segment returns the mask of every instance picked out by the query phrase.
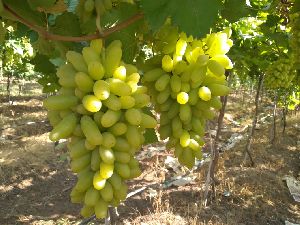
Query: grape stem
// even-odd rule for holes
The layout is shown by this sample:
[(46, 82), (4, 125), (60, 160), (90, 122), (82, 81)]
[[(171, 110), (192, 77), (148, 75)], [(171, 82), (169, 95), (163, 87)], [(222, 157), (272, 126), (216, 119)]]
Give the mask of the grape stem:
[(14, 10), (10, 8), (7, 4), (3, 3), (4, 9), (14, 16), (17, 20), (30, 28), (35, 31), (41, 36), (45, 39), (50, 40), (62, 41), (69, 42), (78, 42), (87, 41), (100, 38), (105, 38), (112, 34), (113, 33), (121, 30), (129, 26), (144, 17), (144, 14), (140, 12), (134, 15), (126, 20), (106, 29), (102, 32), (98, 32), (94, 34), (76, 37), (70, 36), (64, 36), (51, 33), (43, 28), (43, 27), (36, 25), (28, 21), (24, 18), (17, 14)]

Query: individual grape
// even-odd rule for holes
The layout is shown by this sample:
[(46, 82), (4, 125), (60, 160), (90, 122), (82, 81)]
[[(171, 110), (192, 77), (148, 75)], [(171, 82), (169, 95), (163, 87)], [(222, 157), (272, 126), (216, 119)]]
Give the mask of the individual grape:
[(128, 109), (125, 113), (125, 119), (132, 125), (136, 125), (136, 126), (140, 125), (142, 119), (142, 115), (140, 111), (138, 109), (132, 108), (130, 109)]
[(117, 68), (116, 69), (114, 72), (113, 77), (120, 80), (125, 81), (126, 79), (126, 68), (123, 66), (121, 66)]
[(49, 110), (63, 110), (68, 109), (77, 105), (78, 101), (78, 99), (76, 96), (62, 95), (58, 95), (56, 96), (51, 96), (44, 100), (43, 102), (43, 106)]
[(110, 127), (114, 125), (119, 119), (121, 115), (120, 111), (107, 110), (107, 112), (102, 116), (101, 121), (101, 125), (104, 127)]
[(100, 195), (99, 191), (94, 188), (95, 187), (90, 187), (85, 194), (85, 196), (84, 203), (88, 206), (95, 206), (99, 200), (100, 199)]
[(189, 97), (188, 93), (184, 92), (181, 92), (177, 94), (177, 102), (180, 104), (186, 104), (188, 102), (189, 98)]
[(162, 60), (162, 66), (163, 70), (167, 72), (171, 72), (173, 69), (173, 60), (169, 55), (165, 55)]
[(211, 84), (209, 85), (208, 86), (209, 90), (210, 89), (212, 95), (217, 96), (224, 96), (229, 94), (230, 92), (230, 88), (224, 85), (218, 84)]
[[(113, 134), (113, 135), (118, 136), (125, 134), (127, 130), (127, 125), (125, 123), (119, 122), (110, 127), (109, 131)], [(142, 121), (143, 123), (143, 120)], [(141, 125), (142, 127), (142, 124)]]
[(107, 181), (103, 189), (100, 190), (100, 194), (102, 199), (106, 202), (110, 202), (113, 198), (113, 190), (112, 185), (108, 182)]
[(114, 169), (114, 164), (109, 164), (102, 162), (100, 164), (100, 173), (99, 173), (101, 177), (107, 179), (111, 177), (113, 173)]
[(107, 204), (104, 200), (100, 199), (95, 206), (95, 214), (97, 218), (106, 218), (107, 214), (108, 206), (108, 202)]
[(210, 88), (204, 86), (200, 88), (198, 92), (199, 97), (204, 101), (209, 101), (211, 98), (211, 92)]
[(116, 40), (115, 40), (107, 47), (106, 51), (105, 64), (104, 62), (105, 68), (105, 70), (108, 76), (111, 77), (116, 69), (120, 63), (122, 56), (122, 48), (121, 50), (122, 45), (120, 41)]
[(87, 67), (87, 66), (82, 55), (81, 54), (74, 51), (68, 51), (66, 55), (67, 60), (68, 60), (77, 71), (81, 72), (86, 73), (88, 72)]
[(94, 82), (93, 81), (87, 74), (82, 72), (77, 72), (79, 73), (76, 73), (75, 77), (75, 81), (77, 86), (81, 91), (85, 92), (89, 92), (93, 91)]
[(81, 128), (84, 134), (89, 142), (94, 145), (100, 145), (102, 142), (102, 135), (99, 130), (97, 125), (94, 120), (90, 118), (91, 117), (85, 115), (85, 116), (82, 117), (80, 122), (81, 126)]
[(108, 148), (104, 148), (100, 146), (99, 150), (100, 156), (103, 162), (109, 164), (113, 164), (115, 160), (115, 155), (113, 150)]
[(115, 111), (119, 111), (122, 107), (122, 105), (120, 99), (116, 96), (112, 94), (110, 94), (108, 98), (104, 101), (103, 102), (104, 105), (108, 108)]
[(70, 114), (61, 120), (53, 129), (50, 133), (49, 137), (51, 141), (57, 141), (60, 139), (66, 138), (70, 136), (73, 132), (76, 127), (77, 121), (78, 120), (75, 114), (74, 113), (70, 113)]
[(102, 105), (102, 102), (97, 98), (93, 95), (87, 95), (83, 97), (82, 101), (84, 108), (90, 112), (97, 112), (101, 109)]
[(93, 91), (96, 97), (100, 100), (105, 100), (109, 98), (110, 94), (110, 89), (109, 85), (106, 81), (102, 80), (99, 80), (95, 82), (93, 87)]
[(131, 88), (128, 84), (121, 80), (112, 78), (114, 79), (112, 79), (109, 80), (110, 90), (113, 94), (120, 96), (127, 96), (131, 94), (132, 93), (132, 89)]
[(91, 78), (95, 80), (100, 80), (104, 77), (105, 71), (103, 65), (102, 66), (101, 62), (97, 61), (93, 61), (88, 64), (88, 72)]
[(123, 109), (129, 109), (134, 107), (135, 105), (135, 98), (131, 96), (122, 96), (120, 97), (121, 107)]
[(114, 135), (109, 132), (105, 132), (103, 133), (102, 134), (103, 139), (102, 143), (102, 147), (103, 146), (107, 148), (111, 148), (114, 147), (115, 143), (116, 143), (116, 139), (115, 139)]

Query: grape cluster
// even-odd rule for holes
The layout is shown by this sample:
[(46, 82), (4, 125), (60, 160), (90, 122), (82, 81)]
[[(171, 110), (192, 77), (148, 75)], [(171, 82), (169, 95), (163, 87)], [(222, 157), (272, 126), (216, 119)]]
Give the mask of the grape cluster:
[(266, 87), (273, 89), (282, 88), (288, 88), (291, 84), (296, 75), (296, 72), (290, 59), (279, 59), (269, 66), (266, 71), (265, 79), (265, 83)]
[(71, 170), (78, 174), (78, 180), (71, 193), (71, 201), (75, 203), (84, 203), (81, 213), (85, 218), (95, 213), (98, 219), (106, 217), (108, 205), (116, 206), (127, 197), (127, 188), (125, 180), (137, 177), (141, 174), (138, 161), (134, 158), (134, 154), (139, 150), (144, 140), (143, 132), (148, 128), (155, 128), (157, 123), (153, 117), (143, 112), (142, 108), (146, 107), (150, 103), (150, 98), (147, 94), (147, 87), (138, 85), (140, 76), (135, 66), (122, 62), (122, 43), (118, 40), (113, 41), (106, 49), (102, 48), (102, 40), (92, 40), (89, 47), (84, 47), (81, 54), (74, 51), (67, 52), (66, 56), (68, 63), (61, 66), (57, 71), (61, 88), (57, 96), (51, 96), (44, 100), (44, 105), (48, 110), (48, 117), (53, 129), (50, 134), (50, 140), (55, 141), (65, 138), (69, 138), (68, 148), (71, 159)]
[(222, 106), (219, 96), (229, 95), (230, 89), (227, 85), (225, 74), (225, 70), (233, 68), (230, 60), (226, 55), (232, 45), (230, 38), (230, 30), (228, 29), (223, 32), (213, 33), (201, 40), (194, 39), (193, 37), (188, 37), (183, 33), (179, 34), (176, 28), (170, 25), (165, 25), (157, 34), (156, 50), (160, 50), (163, 55), (161, 62), (161, 68), (155, 68), (145, 73), (142, 79), (143, 83), (148, 87), (150, 95), (155, 106), (156, 111), (160, 113), (160, 122), (159, 133), (161, 139), (169, 138), (167, 146), (175, 149), (175, 156), (178, 157), (180, 163), (190, 168), (194, 166), (195, 158), (202, 159), (202, 147), (205, 142), (201, 139), (204, 135), (206, 120), (213, 119), (215, 115), (211, 108), (220, 109)]

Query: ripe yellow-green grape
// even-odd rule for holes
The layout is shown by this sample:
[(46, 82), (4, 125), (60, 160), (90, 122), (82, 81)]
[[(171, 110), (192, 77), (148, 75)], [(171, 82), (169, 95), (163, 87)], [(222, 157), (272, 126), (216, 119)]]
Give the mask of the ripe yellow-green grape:
[(90, 112), (97, 112), (101, 109), (102, 105), (102, 102), (97, 98), (93, 95), (87, 95), (83, 97), (82, 101), (83, 105), (87, 111), (88, 110)]
[(102, 143), (102, 147), (103, 146), (107, 148), (111, 148), (115, 146), (116, 140), (114, 136), (114, 135), (109, 132), (105, 132), (103, 133), (102, 134), (103, 139)]
[(219, 84), (211, 84), (209, 85), (208, 86), (208, 87), (210, 90), (212, 94), (212, 95), (217, 96), (224, 96), (229, 94), (230, 92), (230, 88), (227, 86)]
[(82, 54), (85, 61), (88, 66), (90, 62), (92, 62), (96, 61), (100, 62), (100, 55), (98, 55), (96, 51), (92, 50), (94, 49), (90, 47), (84, 47), (82, 51)]
[(205, 101), (209, 101), (211, 98), (211, 94), (212, 96), (210, 88), (204, 86), (200, 88), (198, 92), (199, 97), (203, 100)]
[(101, 124), (102, 126), (107, 128), (112, 126), (116, 123), (117, 123), (121, 115), (121, 112), (120, 111), (116, 111), (112, 110), (108, 109), (110, 110), (107, 110), (104, 114), (101, 119)]
[(122, 51), (121, 46), (122, 48), (122, 44), (119, 40), (115, 40), (108, 46), (106, 50), (105, 61), (104, 63), (105, 67), (106, 74), (110, 77), (112, 76), (115, 70), (119, 65), (122, 57)]
[(165, 70), (163, 71), (170, 72), (173, 70), (173, 60), (169, 55), (165, 55), (162, 60), (162, 68)]
[(126, 70), (125, 66), (121, 66), (117, 68), (116, 69), (114, 72), (113, 77), (123, 81), (127, 80), (126, 79)]
[(101, 177), (107, 179), (112, 176), (114, 169), (114, 164), (109, 164), (102, 162), (100, 164), (100, 171), (99, 173)]
[(61, 139), (69, 137), (73, 132), (76, 127), (77, 122), (78, 120), (75, 114), (74, 113), (70, 113), (70, 114), (61, 120), (53, 129), (50, 133), (49, 137), (51, 141), (57, 141)]
[(106, 183), (106, 179), (101, 176), (99, 171), (95, 173), (93, 179), (93, 187), (97, 190), (99, 190), (103, 189)]
[(77, 105), (78, 103), (78, 99), (76, 96), (62, 95), (59, 95), (55, 96), (51, 96), (46, 99), (43, 101), (43, 105), (46, 109), (51, 110), (63, 110), (68, 109)]
[(131, 94), (132, 93), (132, 89), (131, 88), (128, 84), (123, 81), (118, 79), (112, 78), (113, 79), (109, 79), (110, 91), (114, 94), (120, 96), (127, 96)]
[(94, 211), (95, 209), (95, 214), (97, 218), (106, 218), (107, 214), (108, 206), (108, 202), (107, 204), (104, 200), (100, 199), (95, 206)]
[(90, 164), (91, 156), (91, 154), (86, 154), (78, 158), (72, 160), (71, 163), (71, 169), (72, 171), (77, 173), (81, 171), (85, 168)]
[[(118, 136), (125, 134), (127, 130), (127, 126), (126, 124), (122, 122), (119, 122), (115, 124), (109, 128), (109, 130), (113, 135)], [(156, 123), (156, 120), (155, 119), (151, 117), (153, 119), (154, 119)], [(141, 125), (142, 127), (142, 124)]]
[(120, 99), (116, 96), (112, 94), (110, 94), (108, 98), (104, 101), (103, 102), (104, 105), (110, 109), (115, 111), (119, 111), (121, 109), (122, 105)]
[(94, 145), (100, 145), (102, 142), (102, 135), (99, 130), (97, 125), (93, 119), (91, 117), (87, 116), (83, 116), (81, 119), (80, 124), (81, 124), (81, 128), (84, 134), (89, 142)]
[(73, 160), (74, 159), (80, 157), (88, 153), (89, 152), (85, 147), (85, 141), (86, 140), (82, 139), (76, 143), (75, 144), (68, 147), (70, 156)]
[(189, 97), (188, 93), (184, 92), (181, 92), (177, 94), (177, 102), (180, 104), (186, 104), (188, 102), (189, 98)]
[(47, 112), (47, 117), (51, 125), (52, 126), (54, 127), (56, 125), (61, 121), (61, 118), (59, 114), (59, 111), (51, 111), (53, 110)]
[(75, 79), (76, 84), (78, 88), (78, 89), (84, 92), (89, 92), (93, 91), (94, 82), (87, 74), (82, 72), (78, 72), (77, 74), (76, 72)]
[(142, 119), (142, 115), (140, 111), (138, 109), (132, 108), (130, 109), (128, 109), (125, 113), (125, 119), (132, 125), (140, 125)]
[(67, 60), (68, 60), (77, 71), (87, 73), (88, 71), (87, 66), (82, 55), (81, 54), (74, 51), (68, 51), (66, 55)]
[(88, 72), (91, 78), (93, 78), (95, 80), (100, 80), (104, 77), (105, 71), (105, 70), (102, 64), (100, 63), (102, 62), (96, 61), (91, 61), (93, 62), (89, 62), (88, 67)]
[(100, 145), (99, 150), (100, 156), (103, 162), (109, 164), (113, 164), (115, 160), (115, 154), (113, 150), (108, 148), (102, 147)]

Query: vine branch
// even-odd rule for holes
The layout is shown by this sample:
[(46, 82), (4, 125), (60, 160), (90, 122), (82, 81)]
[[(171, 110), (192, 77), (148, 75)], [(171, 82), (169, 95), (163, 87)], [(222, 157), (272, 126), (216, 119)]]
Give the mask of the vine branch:
[(4, 2), (4, 9), (14, 16), (17, 20), (30, 28), (35, 31), (41, 36), (45, 39), (50, 40), (62, 41), (71, 42), (76, 42), (87, 41), (99, 38), (105, 38), (112, 34), (113, 33), (121, 30), (136, 22), (144, 17), (143, 13), (138, 13), (134, 15), (126, 20), (117, 24), (116, 25), (106, 29), (101, 33), (98, 32), (94, 34), (76, 37), (70, 36), (64, 36), (51, 33), (40, 26), (38, 26), (32, 23), (19, 15), (12, 9), (6, 4)]

